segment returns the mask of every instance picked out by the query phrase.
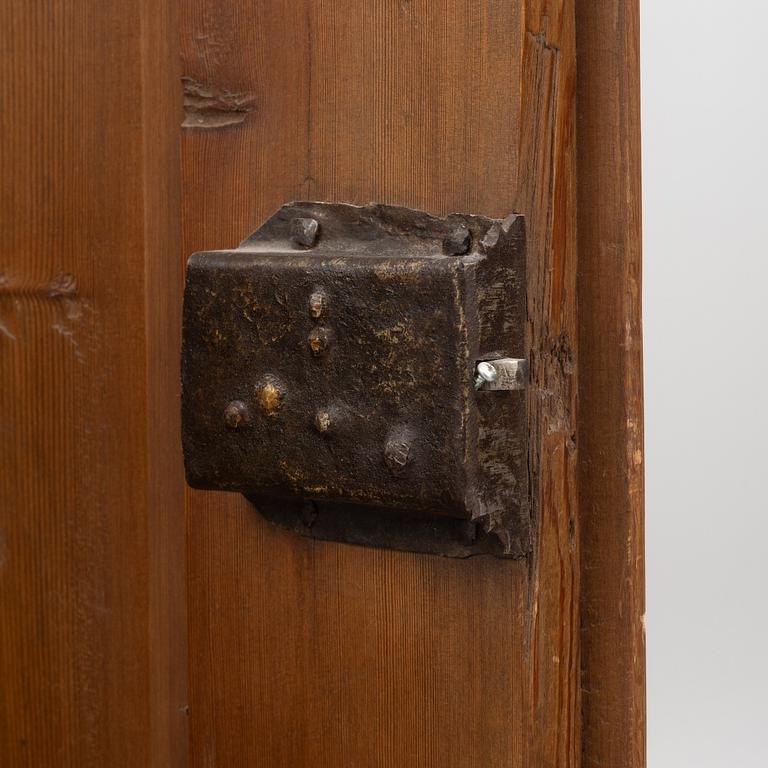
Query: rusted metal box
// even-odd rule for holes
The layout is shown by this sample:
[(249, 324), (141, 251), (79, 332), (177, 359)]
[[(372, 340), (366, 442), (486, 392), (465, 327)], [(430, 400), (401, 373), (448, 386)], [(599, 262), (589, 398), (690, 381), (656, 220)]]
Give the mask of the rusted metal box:
[(292, 203), (281, 208), (235, 250), (195, 253), (188, 262), (184, 304), (182, 381), (183, 445), (188, 483), (197, 488), (238, 491), (250, 496), (262, 514), (306, 536), (458, 556), (487, 552), (510, 556), (525, 554), (530, 545), (528, 490), (526, 391), (486, 388), (476, 374), (479, 361), (525, 357), (526, 286), (524, 221), (514, 214), (502, 221), (464, 214), (440, 218), (406, 208), (322, 203)]

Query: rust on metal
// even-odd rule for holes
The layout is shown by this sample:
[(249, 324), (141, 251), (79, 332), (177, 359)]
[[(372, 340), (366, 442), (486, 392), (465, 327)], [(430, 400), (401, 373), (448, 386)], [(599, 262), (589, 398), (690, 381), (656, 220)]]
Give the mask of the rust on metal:
[(318, 356), (324, 354), (329, 347), (331, 334), (328, 329), (320, 327), (314, 329), (310, 332), (308, 341), (310, 349), (313, 355)]
[(182, 373), (183, 444), (188, 482), (195, 487), (239, 491), (251, 497), (262, 515), (305, 536), (463, 557), (485, 553), (516, 557), (529, 552), (532, 544), (528, 492), (526, 392), (476, 387), (478, 363), (524, 361), (526, 309), (525, 231), (523, 217), (512, 215), (503, 220), (456, 214), (442, 218), (402, 207), (293, 202), (280, 209), (236, 249), (193, 254), (188, 263), (185, 292)]
[(276, 415), (281, 405), (283, 393), (273, 379), (270, 377), (257, 387), (257, 400), (263, 412), (267, 415), (273, 417)]

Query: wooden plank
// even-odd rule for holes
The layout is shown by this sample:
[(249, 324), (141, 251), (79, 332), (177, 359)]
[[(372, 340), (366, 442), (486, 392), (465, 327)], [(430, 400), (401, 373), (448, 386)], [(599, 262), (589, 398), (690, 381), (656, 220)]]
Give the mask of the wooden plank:
[(183, 498), (178, 446), (177, 361), (179, 302), (178, 185), (176, 23), (171, 3), (100, 2), (4, 3), (0, 12), (3, 81), (1, 158), (4, 223), (0, 286), (0, 407), (3, 417), (0, 463), (0, 748), (3, 766), (184, 765), (185, 660)]
[(531, 480), (537, 505), (538, 545), (531, 564), (530, 599), (530, 663), (533, 748), (529, 766), (572, 766), (580, 764), (579, 602), (579, 541), (577, 491), (576, 405), (577, 377), (575, 181), (575, 81), (576, 73), (574, 7), (572, 2), (532, 0), (525, 3), (523, 54), (521, 142), (518, 207), (528, 215), (529, 261), (528, 305), (531, 342), (531, 385), (530, 400), (532, 453)]
[(573, 3), (451, 0), (391, 3), (331, 0), (316, 3), (183, 0), (181, 25), (188, 126), (182, 145), (184, 251), (233, 246), (283, 202), (298, 198), (399, 203), (439, 212), (463, 210), (498, 216), (517, 208), (529, 216), (533, 244), (530, 329), (534, 386), (531, 392), (538, 545), (528, 561), (452, 560), (300, 540), (263, 522), (245, 501), (233, 495), (194, 492), (189, 495), (190, 703), (192, 764), (454, 766), (574, 766), (579, 762), (578, 565), (575, 427), (576, 355), (574, 120), (575, 50)]
[(645, 765), (643, 461), (639, 45), (639, 9), (637, 0), (611, 0), (600, 4), (577, 0), (578, 89), (579, 333), (581, 368), (580, 378), (579, 469), (582, 553), (582, 653), (584, 765), (638, 768)]
[(188, 657), (187, 652), (186, 539), (185, 490), (180, 441), (179, 370), (183, 281), (183, 260), (181, 254), (181, 211), (179, 122), (182, 114), (182, 101), (178, 86), (181, 68), (178, 53), (178, 0), (143, 0), (141, 26), (143, 154), (142, 176), (144, 236), (144, 288), (146, 387), (146, 434), (147, 502), (149, 585), (148, 649), (149, 659), (150, 752), (152, 765), (162, 768), (188, 765), (189, 742), (187, 708)]

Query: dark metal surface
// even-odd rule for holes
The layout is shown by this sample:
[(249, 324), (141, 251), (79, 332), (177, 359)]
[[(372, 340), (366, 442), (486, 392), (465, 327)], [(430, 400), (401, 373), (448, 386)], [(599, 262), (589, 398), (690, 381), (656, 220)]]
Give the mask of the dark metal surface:
[[(194, 254), (189, 260), (185, 289), (182, 370), (183, 445), (188, 483), (194, 487), (240, 491), (259, 500), (255, 504), (266, 517), (308, 536), (463, 557), (483, 552), (512, 556), (524, 555), (531, 547), (527, 468), (527, 427), (525, 391), (475, 391), (476, 362), (503, 357), (525, 358), (525, 237), (522, 217), (513, 215), (502, 221), (458, 214), (440, 218), (406, 208), (297, 202), (283, 207), (235, 250)], [(305, 521), (307, 508), (314, 510), (311, 526)]]

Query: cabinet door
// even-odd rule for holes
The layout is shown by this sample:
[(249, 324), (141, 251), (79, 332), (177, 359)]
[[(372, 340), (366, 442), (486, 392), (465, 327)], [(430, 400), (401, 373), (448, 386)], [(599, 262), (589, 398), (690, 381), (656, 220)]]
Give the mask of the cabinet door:
[[(636, 192), (637, 177), (636, 116), (635, 6), (614, 2), (597, 11), (587, 3), (495, 0), (372, 2), (336, 0), (318, 3), (182, 0), (181, 21), (186, 113), (182, 145), (183, 251), (233, 247), (282, 204), (291, 199), (400, 204), (443, 214), (458, 211), (500, 216), (517, 210), (527, 217), (529, 259), (530, 477), (536, 544), (528, 558), (513, 561), (482, 557), (460, 560), (302, 540), (265, 522), (242, 497), (193, 490), (188, 496), (191, 748), (193, 764), (296, 766), (576, 766), (581, 760), (583, 723), (601, 751), (589, 758), (612, 765), (641, 765), (642, 750), (628, 747), (643, 708), (638, 686), (639, 565), (627, 570), (621, 558), (639, 551), (639, 396), (628, 388), (637, 380), (639, 332), (635, 327), (631, 350), (619, 361), (625, 317), (639, 311), (627, 264), (637, 265), (637, 197), (627, 202), (625, 186)], [(590, 110), (580, 118), (587, 131), (582, 149), (576, 124), (581, 97)], [(619, 615), (620, 589), (633, 593), (629, 614)], [(583, 49), (588, 80), (578, 81), (578, 57)], [(577, 416), (580, 384), (586, 406), (587, 424)], [(580, 600), (584, 600), (591, 624), (581, 628)], [(586, 547), (581, 544), (581, 509), (586, 510)], [(602, 606), (609, 606), (611, 626), (601, 624)], [(626, 434), (627, 403), (635, 426)], [(595, 683), (582, 691), (581, 675)], [(579, 461), (582, 436), (586, 462)]]
[[(6, 2), (0, 8), (2, 90), (0, 300), (0, 763), (11, 766), (178, 766), (523, 768), (644, 765), (642, 467), (637, 0), (141, 0), (137, 3), (80, 0), (46, 5)], [(525, 214), (528, 240), (529, 478), (534, 546), (522, 559), (450, 558), (302, 539), (265, 521), (242, 496), (185, 489), (179, 437), (179, 347), (183, 264), (193, 250), (234, 247), (283, 203), (296, 199), (405, 205), (436, 213)]]

